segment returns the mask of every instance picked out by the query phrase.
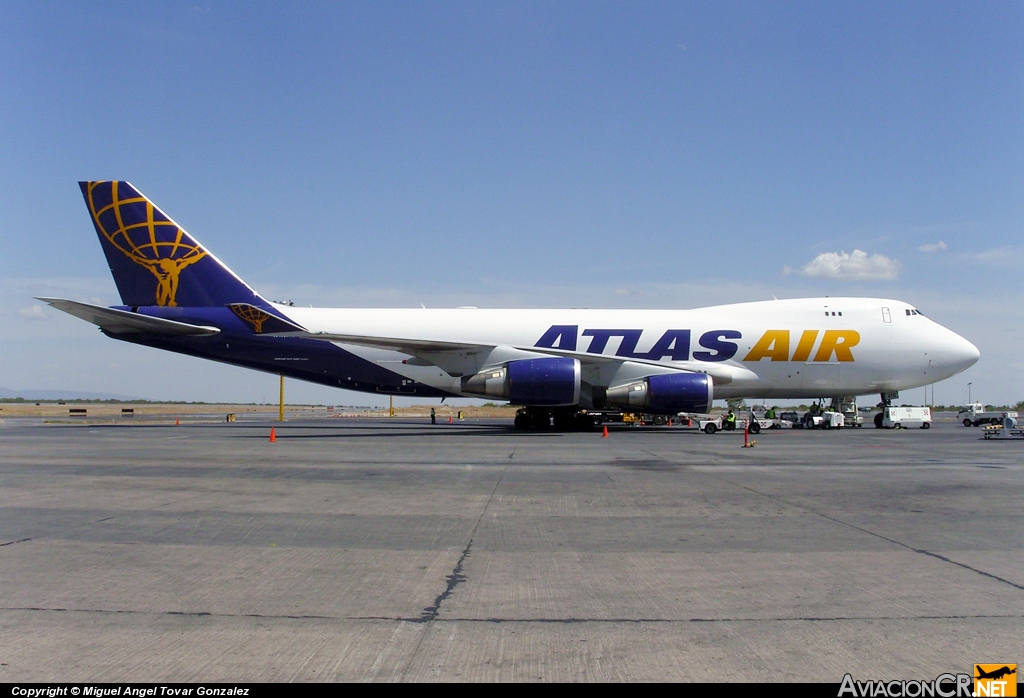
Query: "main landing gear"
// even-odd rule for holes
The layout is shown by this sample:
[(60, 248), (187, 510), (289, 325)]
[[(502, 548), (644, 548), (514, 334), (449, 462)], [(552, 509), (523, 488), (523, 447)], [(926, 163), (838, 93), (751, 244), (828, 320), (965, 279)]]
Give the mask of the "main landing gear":
[(595, 427), (595, 422), (593, 417), (578, 410), (567, 408), (555, 408), (551, 409), (537, 408), (522, 408), (517, 411), (514, 423), (517, 430), (545, 430), (553, 427), (556, 431), (589, 431)]

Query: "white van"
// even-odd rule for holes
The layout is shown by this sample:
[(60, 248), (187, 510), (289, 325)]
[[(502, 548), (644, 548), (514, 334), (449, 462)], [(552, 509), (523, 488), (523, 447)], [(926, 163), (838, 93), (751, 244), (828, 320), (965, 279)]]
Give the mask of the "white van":
[(882, 414), (881, 426), (885, 428), (898, 429), (916, 426), (922, 429), (929, 429), (932, 421), (929, 407), (890, 407), (885, 408)]

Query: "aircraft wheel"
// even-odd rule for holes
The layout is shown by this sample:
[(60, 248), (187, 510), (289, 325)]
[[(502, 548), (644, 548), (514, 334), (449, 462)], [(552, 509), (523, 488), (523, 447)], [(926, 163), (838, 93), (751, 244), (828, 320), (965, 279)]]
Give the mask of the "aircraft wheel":
[(593, 430), (595, 423), (594, 418), (588, 415), (577, 413), (573, 420), (573, 429), (577, 431), (584, 431), (584, 432)]
[(761, 430), (760, 424), (755, 421), (750, 424), (748, 429), (750, 434), (759, 434)]
[(517, 414), (514, 420), (514, 424), (515, 428), (519, 430), (523, 430), (527, 429), (531, 426), (532, 420), (525, 414)]
[(717, 429), (716, 425), (713, 423), (708, 423), (704, 428), (704, 432), (707, 434), (712, 435), (716, 433)]
[(654, 424), (657, 426), (661, 426), (665, 424), (666, 420), (664, 416), (660, 415), (656, 415), (654, 418)]
[(553, 419), (554, 428), (559, 431), (568, 431), (573, 428), (575, 420), (573, 415), (563, 411), (555, 411)]
[(882, 428), (883, 424), (883, 413), (879, 413), (874, 416), (874, 424), (875, 428)]

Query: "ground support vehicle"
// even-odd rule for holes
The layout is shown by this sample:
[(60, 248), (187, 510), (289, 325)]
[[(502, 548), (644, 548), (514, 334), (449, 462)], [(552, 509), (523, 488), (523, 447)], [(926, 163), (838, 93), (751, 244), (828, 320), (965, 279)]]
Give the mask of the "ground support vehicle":
[(859, 414), (855, 396), (849, 397), (833, 398), (830, 405), (830, 410), (841, 413), (844, 419), (843, 426), (858, 427), (862, 427), (863, 423), (863, 419)]
[(929, 429), (932, 421), (930, 407), (898, 407), (886, 406), (881, 413), (875, 414), (874, 423), (876, 428), (889, 428), (893, 429), (908, 428), (908, 426), (917, 426), (922, 429)]
[(586, 414), (590, 416), (596, 426), (600, 426), (605, 423), (622, 423), (634, 426), (671, 426), (675, 425), (686, 426), (690, 417), (684, 413), (674, 416), (645, 414), (647, 413), (625, 412), (617, 410), (586, 410)]
[(721, 416), (716, 417), (708, 417), (697, 419), (695, 421), (698, 427), (698, 429), (709, 435), (714, 434), (718, 431), (722, 430), (723, 421)]
[(827, 429), (842, 428), (845, 424), (845, 415), (840, 412), (830, 410), (822, 413), (822, 421), (821, 428)]
[(820, 411), (812, 410), (800, 415), (796, 412), (782, 412), (778, 428), (789, 426), (796, 429), (827, 429), (840, 428), (845, 425), (845, 418), (842, 413), (833, 411)]
[[(749, 425), (749, 433), (754, 434), (759, 434), (762, 429), (776, 429), (781, 427), (776, 420), (753, 418), (755, 419), (745, 419), (737, 418), (735, 425), (735, 431), (740, 432), (747, 430)], [(708, 434), (713, 434), (719, 431), (723, 430), (723, 416), (713, 417), (694, 420), (700, 430)]]
[(798, 412), (794, 411), (785, 411), (780, 414), (780, 426), (788, 423), (791, 428), (803, 428), (803, 424), (802, 419)]
[(984, 431), (983, 435), (986, 440), (995, 439), (1002, 439), (1011, 440), (1024, 439), (1024, 429), (1017, 428), (1017, 418), (1008, 416), (1003, 419), (1001, 424), (997, 425), (987, 425), (983, 427)]
[(987, 411), (982, 403), (977, 403), (962, 408), (957, 415), (957, 420), (961, 422), (965, 427), (976, 426), (980, 426), (985, 424), (1002, 425), (1004, 417), (1010, 417), (1017, 420), (1018, 413), (1014, 411), (1007, 412), (1001, 411)]
[(812, 411), (805, 414), (802, 419), (800, 428), (817, 429), (829, 429), (844, 427), (844, 417), (841, 413), (833, 411), (815, 412)]

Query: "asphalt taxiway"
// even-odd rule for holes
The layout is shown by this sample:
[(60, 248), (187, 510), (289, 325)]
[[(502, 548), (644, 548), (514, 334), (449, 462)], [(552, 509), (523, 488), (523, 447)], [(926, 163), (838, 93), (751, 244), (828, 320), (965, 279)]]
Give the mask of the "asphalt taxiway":
[(845, 673), (866, 679), (931, 679), (943, 672), (971, 671), (973, 663), (1024, 661), (1024, 443), (983, 441), (979, 430), (941, 423), (928, 430), (763, 431), (754, 448), (741, 448), (742, 436), (674, 428), (614, 429), (606, 440), (598, 433), (515, 432), (509, 422), (327, 419), (275, 423), (256, 416), (231, 424), (46, 424), (40, 419), (5, 419), (0, 435), (0, 681), (570, 680), (839, 681)]

